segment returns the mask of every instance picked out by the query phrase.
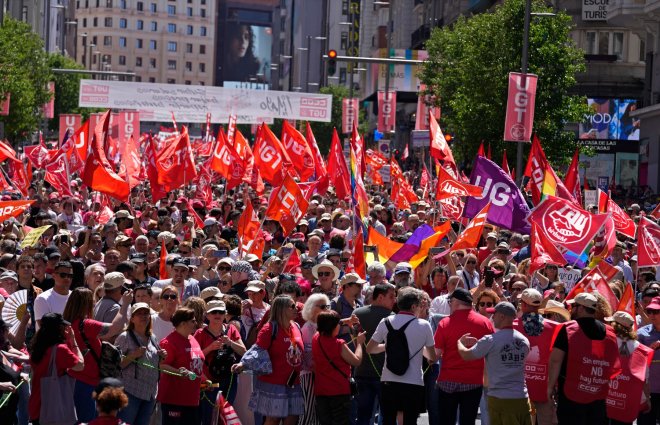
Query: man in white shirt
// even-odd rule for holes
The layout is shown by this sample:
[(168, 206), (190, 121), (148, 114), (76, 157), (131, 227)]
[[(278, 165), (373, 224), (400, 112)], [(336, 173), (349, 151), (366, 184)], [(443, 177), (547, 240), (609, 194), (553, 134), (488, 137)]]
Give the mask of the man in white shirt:
[(73, 277), (73, 269), (71, 264), (67, 261), (61, 261), (56, 264), (53, 272), (54, 286), (50, 289), (37, 296), (34, 302), (35, 319), (37, 322), (37, 329), (39, 328), (41, 319), (45, 313), (57, 313), (62, 314), (70, 293), (69, 289), (71, 285)]

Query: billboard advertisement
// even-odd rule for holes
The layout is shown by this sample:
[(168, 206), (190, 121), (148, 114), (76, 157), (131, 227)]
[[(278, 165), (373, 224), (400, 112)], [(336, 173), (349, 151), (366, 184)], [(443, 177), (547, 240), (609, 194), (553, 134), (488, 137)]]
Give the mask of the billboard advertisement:
[(579, 125), (579, 138), (583, 140), (624, 140), (639, 141), (640, 129), (640, 119), (631, 117), (630, 114), (637, 109), (637, 100), (633, 99), (617, 99), (589, 98), (587, 101), (590, 108), (591, 112), (585, 116), (585, 120)]
[(272, 27), (238, 23), (227, 23), (225, 30), (225, 46), (223, 57), (223, 82), (231, 82), (230, 86), (235, 86), (235, 83), (246, 83), (269, 84), (271, 76), (271, 55), (273, 39)]

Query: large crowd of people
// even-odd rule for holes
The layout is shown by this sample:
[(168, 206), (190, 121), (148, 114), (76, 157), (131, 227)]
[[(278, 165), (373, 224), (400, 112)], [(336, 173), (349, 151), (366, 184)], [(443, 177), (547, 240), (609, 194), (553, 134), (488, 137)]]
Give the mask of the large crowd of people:
[[(660, 417), (660, 292), (658, 267), (638, 268), (635, 242), (622, 237), (606, 260), (617, 272), (607, 283), (619, 300), (631, 284), (634, 290), (635, 317), (598, 292), (583, 292), (565, 300), (575, 282), (572, 267), (549, 264), (530, 274), (530, 237), (487, 224), (475, 248), (450, 250), (462, 228), (458, 222), (433, 252), (415, 267), (406, 261), (380, 263), (379, 246), (366, 245), (366, 274), (359, 273), (354, 245), (361, 228), (348, 202), (332, 195), (311, 194), (307, 211), (292, 233), (286, 235), (277, 221), (263, 218), (270, 199), (243, 187), (226, 193), (221, 184), (213, 187), (214, 201), (208, 205), (195, 198), (193, 188), (182, 188), (153, 203), (142, 185), (133, 189), (130, 202), (109, 201), (112, 214), (99, 224), (102, 198), (74, 178), (74, 196), (65, 197), (37, 182), (29, 188), (34, 203), (22, 214), (0, 223), (0, 302), (5, 304), (0, 322), (0, 424), (53, 424), (210, 425), (236, 423), (264, 425), (415, 424), (425, 411), (431, 425), (504, 424), (656, 424)], [(446, 221), (432, 201), (422, 197), (405, 210), (398, 210), (381, 187), (369, 189), (369, 217), (363, 224), (392, 241), (405, 243), (420, 225), (435, 227)], [(248, 202), (261, 220), (262, 255), (244, 252), (238, 221)], [(34, 243), (22, 243), (33, 229), (49, 226)], [(629, 210), (636, 221), (640, 208)]]

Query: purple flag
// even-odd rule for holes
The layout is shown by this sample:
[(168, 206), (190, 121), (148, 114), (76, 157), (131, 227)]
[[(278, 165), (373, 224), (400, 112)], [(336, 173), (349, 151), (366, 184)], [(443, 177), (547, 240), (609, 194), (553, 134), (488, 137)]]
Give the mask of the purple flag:
[(530, 234), (530, 226), (526, 219), (530, 211), (521, 192), (508, 174), (493, 162), (479, 155), (476, 159), (475, 166), (471, 174), (470, 183), (483, 188), (483, 195), (479, 197), (468, 197), (465, 205), (464, 216), (472, 219), (487, 203), (492, 202), (488, 214), (488, 222), (500, 227), (525, 234)]
[(426, 224), (422, 224), (416, 229), (400, 249), (390, 257), (389, 261), (397, 262), (406, 262), (418, 252), (422, 241), (435, 233), (433, 228)]

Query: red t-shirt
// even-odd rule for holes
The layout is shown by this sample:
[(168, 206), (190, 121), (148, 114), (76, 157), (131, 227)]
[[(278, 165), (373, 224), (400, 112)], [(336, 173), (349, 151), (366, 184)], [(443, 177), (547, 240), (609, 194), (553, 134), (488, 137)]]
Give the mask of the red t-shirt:
[[(31, 420), (39, 419), (40, 415), (41, 399), (41, 393), (40, 382), (42, 378), (48, 375), (48, 369), (52, 351), (52, 347), (49, 347), (40, 362), (36, 365), (31, 358), (30, 363), (32, 370), (32, 379), (31, 384), (32, 388), (29, 400), (28, 409), (29, 416)], [(79, 360), (76, 354), (73, 353), (66, 344), (58, 344), (57, 349), (55, 363), (58, 376), (63, 376), (68, 369), (76, 365)]]
[[(81, 351), (84, 355), (84, 368), (81, 372), (70, 371), (69, 375), (80, 381), (89, 385), (96, 386), (100, 380), (98, 363), (90, 352), (88, 352), (88, 348), (80, 334), (79, 320), (74, 320), (71, 325), (75, 336), (76, 342)], [(105, 324), (101, 322), (91, 319), (84, 319), (84, 331), (91, 348), (97, 355), (100, 360), (101, 348), (101, 341), (98, 337), (102, 329)]]
[[(302, 364), (302, 355), (304, 347), (301, 332), (296, 324), (291, 323), (288, 329), (284, 329), (280, 326), (277, 326), (277, 333), (272, 340), (272, 322), (267, 322), (259, 332), (257, 337), (256, 344), (260, 347), (268, 350), (272, 365), (273, 370), (272, 374), (259, 376), (258, 379), (271, 384), (282, 385), (286, 385), (289, 378), (294, 371), (300, 372)], [(299, 379), (296, 377), (295, 383), (299, 383)]]
[(160, 347), (167, 351), (167, 357), (163, 360), (162, 364), (166, 364), (178, 369), (183, 367), (198, 375), (194, 381), (186, 377), (175, 376), (161, 372), (160, 377), (157, 399), (162, 403), (171, 404), (181, 406), (198, 406), (200, 389), (201, 378), (203, 371), (204, 356), (197, 340), (192, 336), (186, 338), (174, 330), (166, 337), (160, 341)]
[(442, 361), (438, 381), (444, 381), (469, 384), (483, 384), (484, 359), (469, 361), (463, 360), (458, 353), (457, 342), (464, 334), (470, 333), (472, 337), (479, 339), (486, 335), (494, 333), (494, 327), (490, 320), (471, 309), (456, 311), (440, 321), (434, 337), (435, 348), (442, 350)]
[[(221, 336), (214, 337), (210, 334), (210, 330), (208, 330), (208, 326), (203, 327), (205, 328), (199, 329), (195, 332), (194, 337), (197, 341), (202, 351), (207, 347)], [(228, 324), (223, 325), (226, 327), (223, 333), (226, 333), (231, 341), (239, 341), (241, 338), (239, 333), (235, 326)], [(209, 376), (208, 370), (208, 366), (206, 362), (204, 362), (203, 369), (204, 375)], [(209, 359), (216, 355), (217, 350), (214, 350), (210, 352), (204, 357), (209, 358)]]
[(479, 270), (480, 267), (482, 263), (492, 252), (488, 247), (482, 247), (478, 249), (477, 260), (478, 261), (476, 269)]
[[(350, 395), (350, 388), (349, 379), (351, 372), (351, 367), (341, 356), (343, 346), (346, 342), (341, 339), (324, 336), (317, 333), (313, 336), (312, 345), (312, 352), (314, 364), (315, 379), (314, 386), (314, 395), (321, 396)], [(335, 367), (345, 374), (343, 376), (331, 365), (328, 358), (334, 363)]]

